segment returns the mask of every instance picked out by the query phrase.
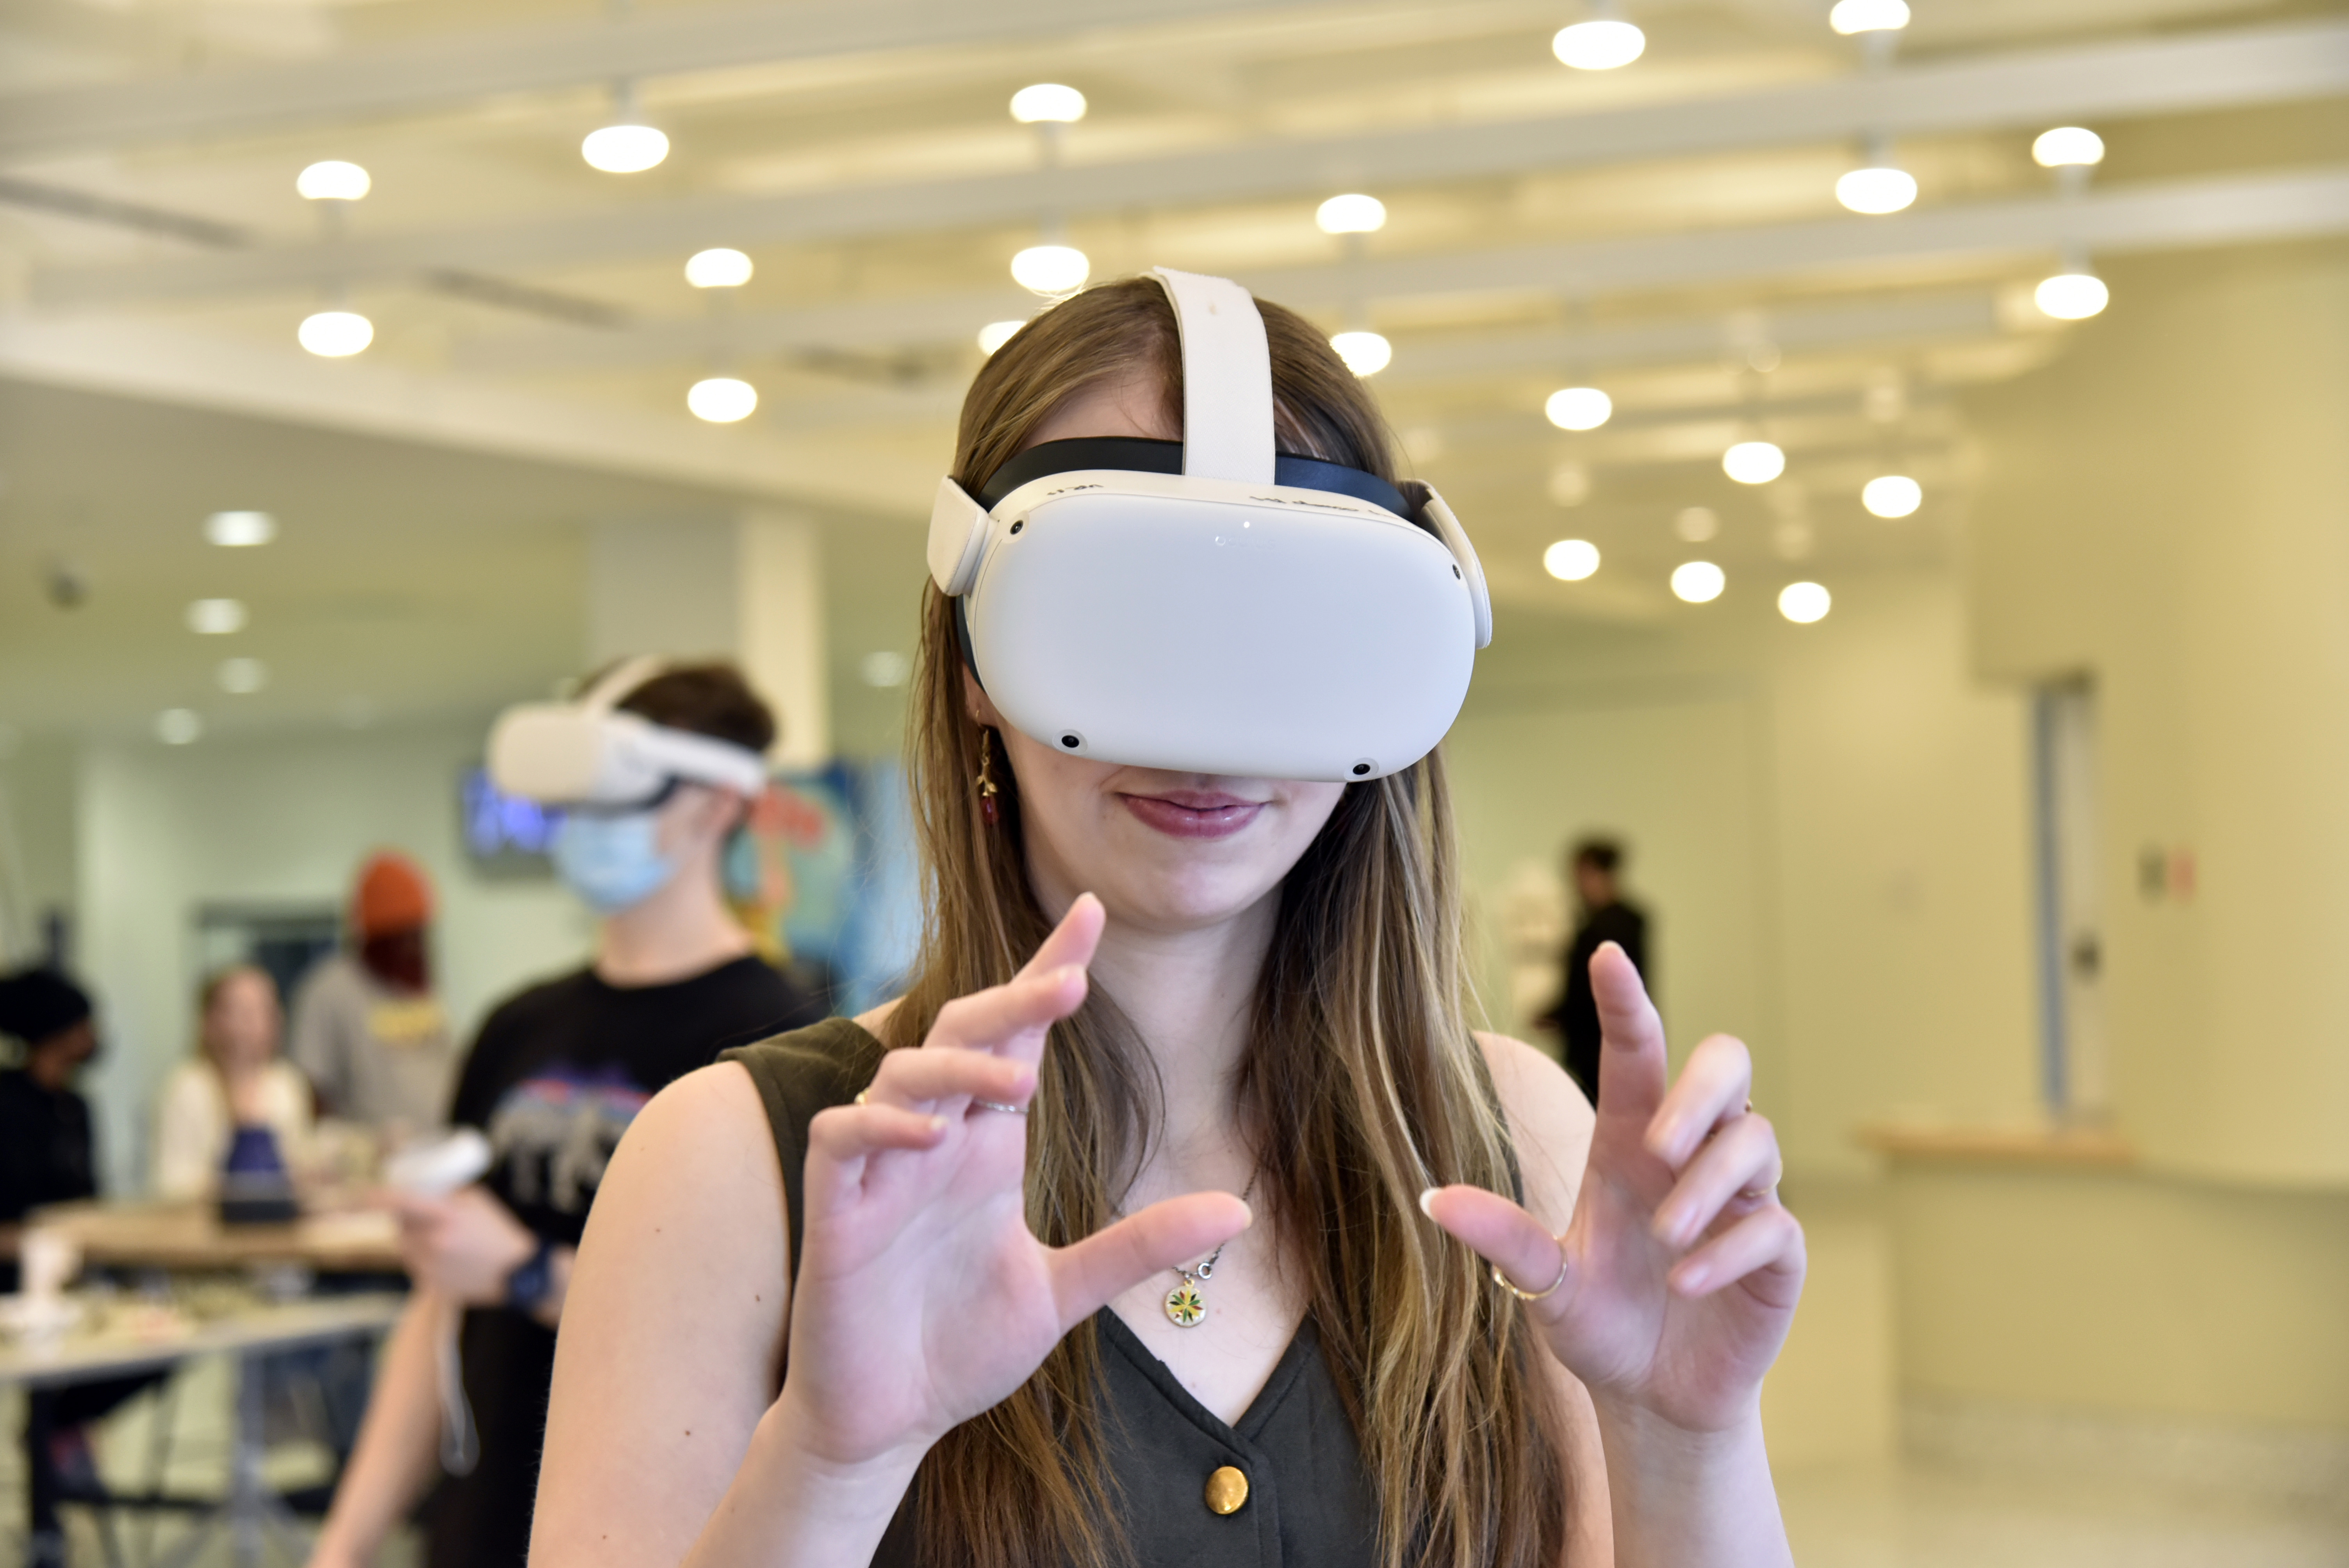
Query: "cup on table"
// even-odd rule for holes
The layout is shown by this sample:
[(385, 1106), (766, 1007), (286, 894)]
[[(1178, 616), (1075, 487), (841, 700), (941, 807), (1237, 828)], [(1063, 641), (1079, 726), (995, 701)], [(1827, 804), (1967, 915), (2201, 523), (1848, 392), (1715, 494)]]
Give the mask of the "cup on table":
[(26, 1230), (20, 1243), (19, 1262), (22, 1294), (36, 1300), (56, 1301), (80, 1269), (82, 1247), (69, 1232), (52, 1226), (35, 1225)]

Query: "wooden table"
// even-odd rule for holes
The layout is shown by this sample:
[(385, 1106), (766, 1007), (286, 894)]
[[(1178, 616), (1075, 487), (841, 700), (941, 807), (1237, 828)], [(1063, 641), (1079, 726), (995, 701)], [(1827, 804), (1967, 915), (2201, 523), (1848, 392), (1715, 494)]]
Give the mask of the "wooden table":
[(223, 1226), (210, 1202), (99, 1202), (58, 1205), (36, 1212), (31, 1222), (67, 1232), (79, 1243), (85, 1263), (91, 1265), (191, 1271), (292, 1264), (324, 1272), (401, 1273), (396, 1221), (388, 1212), (350, 1210), (305, 1216), (291, 1224)]
[[(274, 1538), (292, 1563), (306, 1561), (309, 1547), (287, 1506), (265, 1483), (261, 1473), (265, 1442), (260, 1359), (271, 1354), (382, 1335), (396, 1323), (407, 1302), (400, 1295), (385, 1293), (310, 1298), (280, 1304), (254, 1302), (213, 1315), (190, 1316), (153, 1311), (135, 1303), (100, 1304), (95, 1323), (52, 1338), (0, 1340), (0, 1385), (17, 1384), (36, 1391), (100, 1378), (159, 1370), (207, 1353), (234, 1356), (239, 1365), (229, 1491), (163, 1562), (163, 1568), (187, 1568), (223, 1524), (230, 1530), (233, 1560), (247, 1568), (261, 1562), (264, 1542)], [(57, 1519), (56, 1480), (46, 1463), (47, 1431), (37, 1418), (26, 1428), (30, 1528), (26, 1561), (36, 1566), (63, 1562), (63, 1539)], [(150, 1506), (171, 1499), (124, 1499)]]

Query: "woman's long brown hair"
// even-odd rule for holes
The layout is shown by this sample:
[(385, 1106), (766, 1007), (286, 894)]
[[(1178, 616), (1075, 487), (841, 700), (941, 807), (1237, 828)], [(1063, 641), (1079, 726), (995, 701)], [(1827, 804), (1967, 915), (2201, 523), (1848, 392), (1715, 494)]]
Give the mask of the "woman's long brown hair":
[[(1409, 769), (1346, 789), (1329, 822), (1286, 880), (1232, 1107), (1242, 1136), (1262, 1157), (1258, 1203), (1296, 1269), (1379, 1497), (1382, 1568), (1554, 1568), (1564, 1557), (1566, 1481), (1557, 1409), (1522, 1312), (1493, 1287), (1478, 1260), (1420, 1215), (1416, 1196), (1430, 1184), (1465, 1181), (1508, 1192), (1516, 1180), (1512, 1152), (1467, 1015), (1458, 873), (1444, 765), (1433, 754)], [(893, 1049), (919, 1044), (946, 1001), (1009, 980), (1050, 930), (1025, 872), (1019, 785), (997, 749), (998, 822), (984, 821), (974, 784), (981, 766), (981, 730), (969, 715), (952, 603), (928, 587), (910, 729), (910, 773), (929, 905), (921, 965), (884, 1032)], [(924, 1562), (937, 1568), (1050, 1568), (1124, 1561), (1099, 1402), (1100, 1348), (1090, 1324), (1069, 1336), (1019, 1392), (947, 1435), (926, 1459), (917, 1481)], [(1053, 1027), (1030, 1122), (1027, 1199), (1030, 1226), (1046, 1243), (1064, 1245), (1103, 1226), (1158, 1130), (1160, 1085), (1136, 1030), (1098, 987), (1076, 1015)], [(1154, 280), (1102, 285), (1047, 311), (997, 351), (965, 402), (954, 472), (974, 491), (1068, 397), (1106, 379), (1156, 374), (1177, 427), (1183, 395), (1174, 317)], [(1260, 304), (1270, 340), (1280, 449), (1396, 477), (1390, 439), (1372, 399), (1311, 325), (1279, 306)]]

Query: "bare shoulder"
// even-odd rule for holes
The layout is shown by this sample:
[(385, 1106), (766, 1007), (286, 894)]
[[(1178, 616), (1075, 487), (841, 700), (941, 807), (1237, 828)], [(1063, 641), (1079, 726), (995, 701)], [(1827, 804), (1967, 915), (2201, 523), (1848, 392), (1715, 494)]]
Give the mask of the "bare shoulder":
[(1553, 1058), (1523, 1040), (1482, 1031), (1475, 1037), (1482, 1048), (1514, 1140), (1526, 1185), (1527, 1207), (1552, 1227), (1562, 1230), (1570, 1216), (1590, 1151), (1596, 1113), (1579, 1088)]
[(745, 1069), (728, 1062), (697, 1071), (662, 1089), (635, 1119), (615, 1153), (593, 1203), (562, 1315), (534, 1529), (533, 1560), (602, 1566), (682, 1560), (723, 1492), (779, 1383), (788, 1290), (786, 1224), (780, 1162), (757, 1088)]

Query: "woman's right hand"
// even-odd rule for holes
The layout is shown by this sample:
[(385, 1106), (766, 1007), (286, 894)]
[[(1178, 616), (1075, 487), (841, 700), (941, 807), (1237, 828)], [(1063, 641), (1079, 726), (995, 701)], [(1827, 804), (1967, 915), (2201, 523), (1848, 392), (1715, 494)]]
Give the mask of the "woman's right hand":
[(1032, 1095), (1050, 1024), (1073, 1012), (1086, 995), (1086, 971), (1106, 918), (1099, 900), (1083, 894), (1013, 981), (948, 1003), (920, 1047), (888, 1052), (863, 1103), (826, 1109), (812, 1119), (805, 1171), (802, 1259), (791, 1302), (785, 1382), (775, 1409), (793, 1447), (824, 1467), (909, 1466), (948, 1429), (998, 1404), (1027, 1380), (1062, 1336), (1116, 1295), (1151, 1275), (1208, 1252), (1249, 1224), (1247, 1206), (1226, 1193), (1196, 1193), (1159, 1202), (1067, 1248), (1045, 1247), (1028, 1229), (1024, 1192), (1027, 1117), (974, 1104), (982, 1099), (1024, 1108)]

